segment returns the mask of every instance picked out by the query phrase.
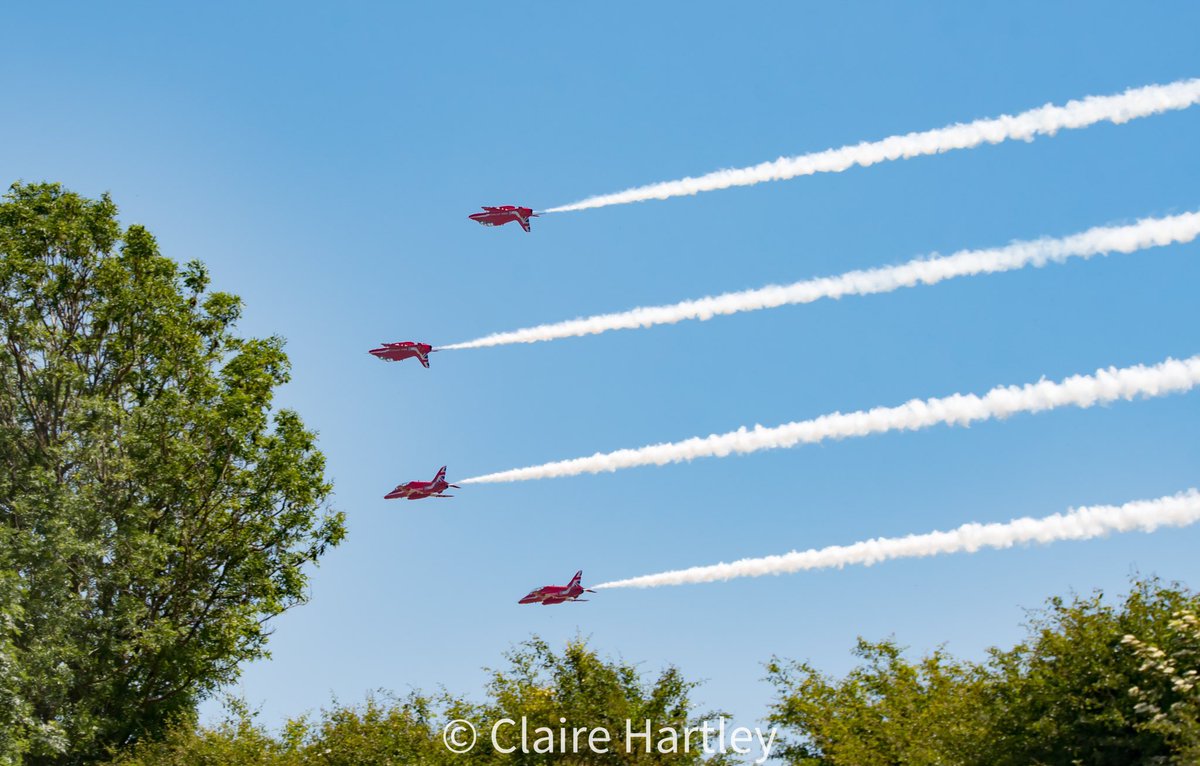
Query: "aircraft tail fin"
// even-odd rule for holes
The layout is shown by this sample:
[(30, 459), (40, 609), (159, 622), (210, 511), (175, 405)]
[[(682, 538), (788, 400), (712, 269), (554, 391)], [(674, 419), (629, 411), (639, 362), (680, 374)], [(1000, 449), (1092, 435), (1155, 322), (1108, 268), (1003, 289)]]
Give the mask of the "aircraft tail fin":
[(438, 471), (434, 478), (434, 482), (444, 481), (447, 469), (447, 466), (442, 466)]

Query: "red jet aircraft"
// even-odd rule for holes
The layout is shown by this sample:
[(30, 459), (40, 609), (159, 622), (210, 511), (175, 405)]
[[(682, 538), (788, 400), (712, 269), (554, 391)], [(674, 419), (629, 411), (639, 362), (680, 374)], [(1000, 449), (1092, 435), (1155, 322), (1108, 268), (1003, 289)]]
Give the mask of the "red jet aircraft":
[(437, 351), (431, 345), (418, 342), (404, 342), (388, 343), (384, 342), (380, 348), (371, 349), (369, 353), (386, 361), (398, 361), (416, 357), (425, 368), (429, 368), (428, 354)]
[(447, 488), (461, 488), (456, 485), (448, 484), (445, 479), (446, 466), (442, 466), (432, 481), (427, 482), (419, 481), (413, 481), (399, 485), (385, 496), (385, 499), (400, 499), (417, 500), (431, 497), (440, 498), (448, 498), (454, 496), (442, 494)]
[(469, 218), (485, 226), (500, 226), (513, 221), (517, 221), (526, 233), (530, 231), (530, 218), (539, 216), (531, 208), (508, 205), (496, 207), (482, 206), (485, 212), (470, 214)]
[(583, 571), (578, 571), (566, 586), (559, 586), (549, 585), (533, 590), (517, 603), (522, 604), (528, 604), (539, 603), (543, 605), (551, 605), (588, 600), (578, 598), (584, 593), (595, 593), (595, 591), (583, 588), (580, 583)]

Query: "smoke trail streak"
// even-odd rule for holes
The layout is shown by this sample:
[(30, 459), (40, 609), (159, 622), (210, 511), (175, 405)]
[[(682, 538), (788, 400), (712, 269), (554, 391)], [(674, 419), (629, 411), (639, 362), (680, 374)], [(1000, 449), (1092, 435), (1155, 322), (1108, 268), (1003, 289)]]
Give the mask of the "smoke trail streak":
[(1131, 502), (1120, 506), (1099, 506), (1083, 507), (1038, 519), (1026, 517), (1003, 523), (968, 523), (950, 531), (891, 538), (876, 538), (852, 544), (736, 561), (642, 576), (595, 585), (594, 589), (643, 588), (721, 581), (737, 578), (776, 575), (859, 564), (869, 566), (886, 560), (923, 557), (960, 552), (974, 553), (985, 548), (1005, 549), (1021, 544), (1092, 539), (1112, 532), (1153, 531), (1161, 527), (1183, 527), (1200, 521), (1200, 492), (1193, 488), (1173, 496)]
[(718, 316), (814, 302), (821, 299), (838, 299), (844, 296), (878, 294), (919, 285), (931, 285), (948, 279), (1014, 270), (1029, 266), (1040, 267), (1074, 258), (1087, 259), (1100, 254), (1135, 252), (1146, 248), (1191, 242), (1200, 234), (1200, 211), (1162, 218), (1147, 218), (1128, 226), (1097, 227), (1063, 238), (1042, 238), (989, 249), (960, 251), (951, 255), (918, 259), (899, 265), (847, 272), (841, 275), (724, 294), (655, 307), (644, 307), (494, 334), (479, 339), (440, 347), (444, 349), (468, 349), (536, 342), (598, 334), (614, 330), (644, 328), (690, 320), (706, 320)]
[(1158, 365), (1100, 369), (1093, 375), (1076, 375), (1055, 383), (1044, 379), (1028, 385), (995, 387), (982, 396), (957, 394), (942, 398), (915, 399), (899, 406), (844, 413), (838, 412), (766, 429), (758, 424), (751, 431), (743, 427), (734, 432), (605, 453), (483, 475), (459, 482), (463, 484), (510, 482), (614, 471), (631, 467), (681, 462), (703, 457), (718, 457), (892, 431), (917, 430), (940, 424), (965, 426), (975, 422), (1006, 417), (1018, 413), (1035, 413), (1066, 406), (1085, 408), (1122, 399), (1130, 400), (1138, 396), (1153, 397), (1187, 391), (1200, 383), (1200, 355), (1183, 360), (1168, 359)]
[(1154, 85), (1130, 89), (1116, 95), (1090, 96), (1058, 106), (1050, 104), (1017, 114), (956, 124), (937, 129), (888, 137), (881, 140), (780, 159), (745, 168), (720, 170), (700, 176), (636, 187), (616, 193), (594, 196), (575, 203), (547, 209), (546, 213), (574, 211), (689, 195), (738, 186), (746, 186), (827, 172), (840, 172), (857, 165), (865, 167), (881, 162), (935, 154), (1016, 139), (1029, 141), (1039, 135), (1054, 135), (1059, 129), (1076, 129), (1107, 121), (1118, 124), (1139, 118), (1190, 107), (1200, 101), (1200, 79), (1189, 79), (1163, 85)]

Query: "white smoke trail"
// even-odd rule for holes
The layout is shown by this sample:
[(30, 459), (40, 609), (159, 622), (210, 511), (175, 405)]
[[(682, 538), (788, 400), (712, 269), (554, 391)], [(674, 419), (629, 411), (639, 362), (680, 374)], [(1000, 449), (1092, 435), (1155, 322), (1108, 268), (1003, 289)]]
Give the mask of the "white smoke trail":
[(951, 255), (912, 260), (900, 265), (853, 271), (835, 276), (724, 294), (662, 306), (638, 308), (494, 334), (479, 339), (440, 347), (444, 349), (467, 349), (536, 342), (598, 334), (613, 330), (643, 328), (689, 320), (706, 320), (718, 316), (814, 302), (821, 299), (884, 293), (907, 287), (930, 285), (952, 278), (1000, 272), (1111, 253), (1130, 253), (1151, 247), (1190, 242), (1200, 235), (1200, 211), (1168, 217), (1143, 219), (1132, 225), (1094, 228), (1063, 238), (1046, 238), (1016, 242), (1000, 248), (960, 251)]
[(1052, 135), (1061, 129), (1078, 129), (1105, 121), (1120, 124), (1134, 119), (1186, 108), (1200, 102), (1200, 78), (1130, 89), (1117, 95), (1091, 96), (1059, 106), (1050, 104), (1021, 113), (886, 138), (882, 140), (797, 156), (787, 157), (745, 168), (720, 170), (700, 176), (636, 187), (621, 192), (590, 197), (579, 202), (547, 209), (547, 213), (575, 211), (657, 199), (664, 199), (733, 187), (783, 180), (825, 172), (841, 172), (853, 166), (868, 166), (881, 162), (935, 154), (1015, 139), (1029, 141), (1039, 135)]
[(857, 564), (869, 566), (890, 559), (924, 557), (957, 552), (973, 553), (985, 548), (1003, 549), (1021, 544), (1092, 539), (1112, 532), (1153, 531), (1161, 527), (1183, 527), (1200, 521), (1200, 493), (1194, 488), (1173, 496), (1131, 502), (1120, 506), (1101, 506), (1083, 507), (1038, 519), (1027, 517), (1004, 523), (967, 523), (953, 530), (895, 538), (877, 538), (844, 546), (836, 546), (672, 571), (592, 585), (596, 589), (621, 588), (645, 588), (729, 580), (734, 578), (776, 575)]
[(463, 480), (461, 484), (511, 482), (605, 472), (645, 465), (661, 465), (708, 457), (722, 457), (737, 453), (746, 453), (899, 430), (917, 430), (940, 424), (965, 426), (974, 422), (1005, 417), (1018, 413), (1034, 413), (1066, 406), (1086, 407), (1139, 396), (1152, 397), (1187, 391), (1200, 383), (1200, 355), (1183, 360), (1168, 359), (1158, 365), (1100, 369), (1093, 375), (1076, 375), (1057, 382), (1042, 380), (1032, 384), (996, 387), (982, 396), (970, 394), (910, 401), (902, 405), (847, 413), (836, 412), (813, 419), (767, 428), (757, 425), (751, 431), (743, 427), (734, 432), (605, 453), (494, 473)]

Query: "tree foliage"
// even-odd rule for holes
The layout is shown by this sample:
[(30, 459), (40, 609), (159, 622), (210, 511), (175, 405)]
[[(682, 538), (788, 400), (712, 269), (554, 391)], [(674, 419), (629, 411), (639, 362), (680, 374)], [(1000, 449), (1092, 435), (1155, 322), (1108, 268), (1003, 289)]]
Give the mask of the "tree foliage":
[(197, 700), (235, 677), (239, 663), (265, 653), (267, 619), (304, 600), (305, 568), (344, 534), (341, 515), (328, 511), (323, 455), (295, 412), (272, 409), (273, 391), (289, 377), (281, 338), (242, 339), (233, 332), (242, 304), (234, 295), (208, 291), (209, 275), (198, 261), (182, 267), (160, 254), (153, 236), (142, 226), (121, 227), (111, 199), (88, 200), (52, 184), (16, 184), (0, 203), (0, 572), (0, 688), (17, 723), (0, 735), (0, 751), (24, 752), (26, 763), (75, 763), (96, 757), (105, 747), (159, 734), (169, 719), (191, 710)]
[[(1200, 596), (1150, 580), (1137, 582), (1124, 600), (1113, 606), (1099, 595), (1053, 600), (1030, 621), (1028, 638), (1009, 650), (993, 650), (983, 663), (958, 661), (941, 649), (912, 662), (894, 641), (860, 642), (854, 651), (861, 663), (843, 678), (828, 677), (807, 663), (774, 659), (766, 665), (777, 696), (769, 721), (783, 730), (785, 742), (773, 752), (785, 764), (875, 766), (1026, 764), (1065, 766), (1099, 763), (1195, 765), (1200, 751)], [(508, 652), (506, 667), (492, 672), (483, 703), (445, 695), (435, 700), (415, 694), (401, 700), (369, 699), (364, 706), (325, 709), (317, 720), (297, 719), (272, 736), (241, 708), (223, 725), (196, 728), (190, 720), (171, 730), (163, 742), (142, 744), (117, 759), (120, 766), (228, 766), (246, 762), (264, 766), (475, 763), (484, 766), (554, 763), (599, 764), (719, 764), (727, 761), (698, 752), (662, 754), (616, 748), (609, 754), (503, 753), (488, 745), (488, 726), (502, 719), (527, 719), (530, 727), (558, 728), (563, 718), (572, 725), (606, 728), (617, 743), (627, 720), (651, 719), (654, 725), (682, 728), (712, 717), (697, 714), (689, 698), (696, 685), (671, 667), (650, 678), (628, 663), (601, 659), (580, 640), (557, 653), (536, 637)], [(450, 719), (468, 719), (481, 734), (478, 745), (467, 755), (453, 755), (442, 742), (441, 726)], [(515, 736), (500, 736), (501, 747), (515, 745)]]
[(1133, 687), (1160, 688), (1167, 682), (1149, 678), (1138, 655), (1123, 637), (1130, 634), (1156, 644), (1168, 635), (1173, 614), (1189, 604), (1199, 604), (1196, 595), (1149, 580), (1136, 583), (1121, 604), (1109, 604), (1100, 593), (1067, 601), (1056, 597), (1031, 621), (1029, 638), (1007, 652), (994, 651), (990, 665), (997, 694), (994, 737), (1005, 746), (993, 754), (994, 764), (1058, 764), (1085, 763), (1100, 766), (1170, 762), (1176, 755), (1166, 738), (1149, 725), (1149, 719), (1136, 710), (1138, 700), (1129, 692)]
[(768, 678), (781, 693), (770, 717), (771, 723), (803, 736), (792, 739), (780, 753), (789, 764), (854, 764), (858, 766), (885, 766), (889, 764), (924, 765), (973, 762), (986, 728), (986, 681), (977, 667), (953, 660), (941, 649), (913, 664), (904, 659), (902, 649), (891, 640), (873, 643), (860, 639), (854, 653), (863, 663), (840, 681), (826, 676), (807, 663), (774, 659), (767, 664)]
[[(625, 721), (649, 719), (654, 727), (683, 727), (697, 720), (688, 695), (696, 684), (683, 678), (678, 670), (670, 667), (650, 679), (628, 663), (600, 658), (581, 641), (570, 642), (560, 654), (535, 637), (507, 653), (508, 667), (493, 672), (482, 704), (444, 693), (438, 700), (415, 693), (401, 699), (369, 698), (363, 706), (331, 706), (314, 719), (306, 717), (290, 721), (273, 736), (242, 705), (234, 704), (227, 720), (213, 727), (196, 727), (191, 719), (182, 720), (159, 741), (141, 743), (116, 757), (112, 766), (298, 766), (317, 763), (323, 766), (474, 764), (478, 766), (555, 763), (610, 765), (657, 764), (664, 766), (726, 763), (722, 756), (707, 756), (697, 747), (686, 753), (647, 753), (636, 747), (629, 753), (624, 746)], [(605, 727), (616, 744), (608, 754), (587, 751), (567, 753), (502, 752), (490, 746), (490, 726), (503, 719), (520, 720), (525, 717), (530, 728), (545, 726), (557, 729), (565, 718), (570, 726)], [(464, 755), (450, 752), (442, 738), (443, 725), (455, 719), (469, 720), (480, 734), (477, 745)], [(505, 750), (518, 744), (506, 731), (498, 740)]]
[[(706, 757), (696, 738), (690, 750), (671, 753), (645, 752), (645, 738), (627, 740), (627, 722), (633, 722), (636, 731), (645, 732), (647, 720), (655, 734), (666, 727), (680, 733), (712, 715), (700, 715), (694, 710), (691, 695), (698, 683), (687, 680), (677, 668), (668, 667), (649, 680), (633, 664), (601, 658), (581, 640), (570, 641), (561, 654), (554, 652), (545, 642), (535, 637), (508, 653), (508, 670), (494, 671), (488, 688), (489, 702), (470, 716), (482, 728), (502, 719), (527, 720), (530, 731), (542, 726), (554, 730), (564, 727), (607, 730), (608, 753), (581, 752), (573, 760), (580, 764), (692, 764), (721, 762), (719, 757)], [(518, 753), (507, 759), (497, 759), (498, 763), (542, 764), (562, 762), (562, 753)], [(503, 747), (514, 747), (518, 733), (515, 727), (506, 727), (499, 738)]]
[(1129, 694), (1136, 702), (1134, 712), (1148, 718), (1143, 728), (1160, 735), (1182, 763), (1200, 763), (1200, 620), (1194, 607), (1186, 607), (1174, 613), (1157, 645), (1128, 634), (1122, 639), (1142, 662), (1138, 669), (1145, 679), (1142, 684), (1129, 688)]
[(1120, 604), (1112, 605), (1100, 594), (1066, 600), (1056, 597), (1032, 618), (1027, 639), (1009, 650), (993, 649), (985, 663), (956, 662), (940, 650), (915, 662), (907, 661), (894, 642), (860, 643), (857, 654), (865, 662), (842, 679), (829, 679), (807, 664), (773, 660), (767, 673), (778, 694), (771, 719), (789, 733), (786, 761), (797, 764), (931, 764), (1046, 765), (1195, 764), (1200, 750), (1200, 684), (1200, 632), (1195, 621), (1200, 598), (1184, 589), (1151, 580), (1138, 581)]

